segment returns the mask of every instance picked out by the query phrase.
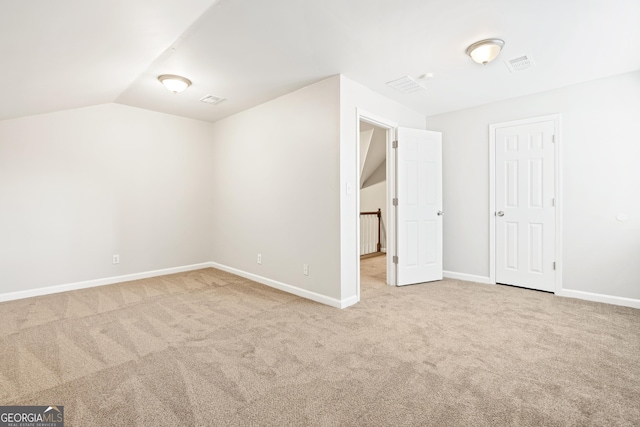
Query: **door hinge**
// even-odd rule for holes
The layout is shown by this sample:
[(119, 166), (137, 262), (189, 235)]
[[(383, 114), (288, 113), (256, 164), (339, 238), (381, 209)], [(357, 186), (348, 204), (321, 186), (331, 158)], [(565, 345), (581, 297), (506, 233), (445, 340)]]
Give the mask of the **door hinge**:
[(396, 140), (392, 142), (392, 148), (396, 149), (397, 147), (398, 149), (398, 141)]
[(555, 207), (555, 198), (552, 198), (552, 206)]
[(398, 206), (398, 200), (397, 198), (393, 198), (393, 206)]
[(394, 264), (398, 264), (398, 258), (397, 256), (393, 256), (393, 259), (392, 260)]
[(552, 135), (552, 143), (556, 143), (556, 135), (554, 135), (556, 134)]
[(556, 270), (556, 262), (553, 262), (553, 270)]

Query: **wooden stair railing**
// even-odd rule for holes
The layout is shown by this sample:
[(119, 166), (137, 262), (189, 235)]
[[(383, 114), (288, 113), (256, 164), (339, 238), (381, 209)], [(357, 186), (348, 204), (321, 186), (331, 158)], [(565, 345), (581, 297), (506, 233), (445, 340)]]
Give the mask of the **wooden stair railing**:
[[(361, 256), (381, 252), (381, 208), (374, 212), (361, 212), (360, 214), (361, 222), (360, 220), (361, 228)], [(375, 242), (375, 251), (371, 251), (374, 240)], [(373, 235), (377, 233), (377, 240)], [(377, 222), (373, 217), (373, 216), (377, 217)], [(371, 239), (373, 236), (376, 240)]]

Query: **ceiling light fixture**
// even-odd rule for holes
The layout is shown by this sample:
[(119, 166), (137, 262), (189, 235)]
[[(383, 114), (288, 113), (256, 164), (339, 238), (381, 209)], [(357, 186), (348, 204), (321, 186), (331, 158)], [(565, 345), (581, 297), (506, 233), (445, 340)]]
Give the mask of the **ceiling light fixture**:
[(466, 53), (477, 63), (485, 65), (493, 60), (497, 57), (505, 43), (502, 39), (486, 39), (474, 43), (467, 48)]
[(174, 93), (178, 93), (182, 92), (188, 88), (192, 84), (190, 80), (186, 78), (176, 75), (165, 74), (158, 76), (158, 80), (163, 84), (165, 88)]

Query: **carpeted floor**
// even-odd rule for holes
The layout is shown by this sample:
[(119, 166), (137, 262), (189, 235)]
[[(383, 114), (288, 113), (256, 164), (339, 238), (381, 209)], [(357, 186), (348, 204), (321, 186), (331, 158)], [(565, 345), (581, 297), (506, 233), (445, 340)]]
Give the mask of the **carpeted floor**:
[(343, 311), (314, 303), (214, 269), (209, 269), (0, 304), (0, 404), (64, 405), (67, 426), (216, 426), (220, 425), (425, 426), (640, 426), (640, 310), (562, 298), (535, 291), (449, 280), (400, 288), (384, 286), (384, 256), (362, 261), (362, 302)]

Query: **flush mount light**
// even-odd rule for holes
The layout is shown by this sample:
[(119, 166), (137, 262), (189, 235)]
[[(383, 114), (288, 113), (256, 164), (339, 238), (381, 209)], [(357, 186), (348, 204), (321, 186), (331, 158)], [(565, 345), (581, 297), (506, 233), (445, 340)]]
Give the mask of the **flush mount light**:
[(158, 80), (170, 91), (174, 93), (179, 93), (185, 90), (191, 85), (191, 81), (189, 79), (176, 75), (172, 75), (166, 74), (158, 76)]
[(500, 52), (505, 43), (502, 39), (486, 39), (474, 43), (467, 48), (466, 53), (476, 62), (484, 65), (490, 62), (496, 58)]

